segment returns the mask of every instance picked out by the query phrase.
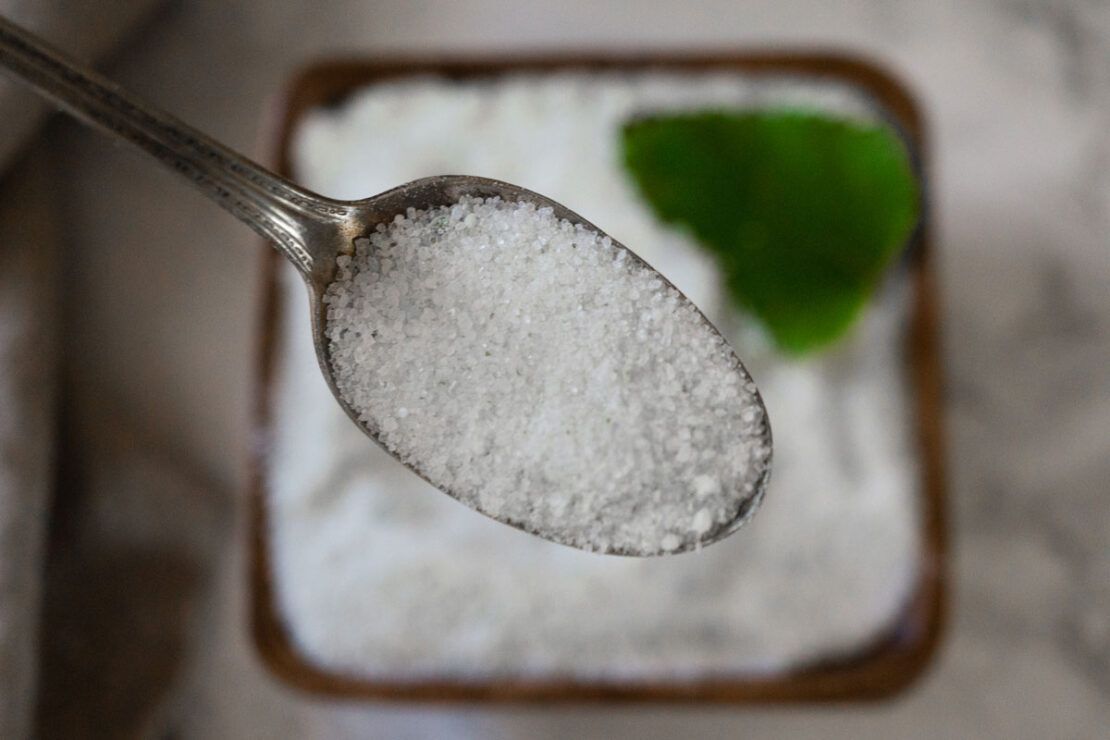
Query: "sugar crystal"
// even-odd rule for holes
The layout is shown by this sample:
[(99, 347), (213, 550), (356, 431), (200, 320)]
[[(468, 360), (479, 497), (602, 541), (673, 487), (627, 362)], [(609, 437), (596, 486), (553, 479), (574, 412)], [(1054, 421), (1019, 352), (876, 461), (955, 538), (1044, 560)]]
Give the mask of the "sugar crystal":
[[(320, 193), (352, 199), (439, 172), (471, 172), (525, 185), (593, 217), (669, 278), (727, 334), (755, 375), (775, 423), (775, 467), (771, 492), (754, 526), (693, 556), (645, 559), (602, 557), (552, 544), (476, 515), (416, 477), (366, 439), (334, 402), (316, 364), (302, 279), (291, 266), (281, 272), (270, 448), (265, 460), (268, 557), (276, 610), (297, 652), (320, 670), (385, 682), (565, 680), (652, 684), (703, 677), (765, 676), (855, 654), (888, 633), (905, 612), (919, 578), (920, 514), (917, 449), (904, 353), (913, 294), (906, 279), (887, 282), (851, 340), (830, 354), (802, 363), (773, 354), (764, 338), (727, 308), (716, 267), (690, 236), (663, 225), (639, 200), (620, 169), (617, 131), (632, 116), (663, 110), (748, 106), (808, 107), (876, 121), (872, 101), (833, 83), (720, 73), (622, 73), (559, 73), (467, 82), (419, 78), (374, 85), (343, 105), (312, 110), (294, 136), (293, 160), (298, 180)], [(677, 550), (683, 541), (671, 533), (660, 544)], [(699, 457), (706, 441), (691, 435)]]
[(728, 345), (680, 293), (606, 236), (558, 218), (551, 209), (520, 202), (465, 197), (455, 204), (396, 216), (388, 226), (359, 241), (325, 295), (330, 361), (338, 392), (386, 448), (471, 507), (559, 542), (597, 551), (658, 552), (696, 544), (752, 509), (750, 498), (761, 494), (770, 459), (765, 412), (752, 383)]

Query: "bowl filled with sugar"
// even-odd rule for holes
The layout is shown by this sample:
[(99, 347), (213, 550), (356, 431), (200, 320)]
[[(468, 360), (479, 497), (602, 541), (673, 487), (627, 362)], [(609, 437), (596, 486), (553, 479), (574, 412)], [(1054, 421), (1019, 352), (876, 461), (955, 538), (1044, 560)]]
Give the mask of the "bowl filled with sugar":
[[(297, 74), (283, 98), (271, 162), (279, 172), (328, 197), (353, 198), (433, 174), (466, 173), (512, 182), (568, 205), (635, 252), (699, 307), (741, 358), (757, 384), (774, 428), (774, 472), (754, 520), (728, 539), (678, 554), (633, 558), (584, 552), (505, 527), (442, 495), (360, 434), (333, 402), (316, 365), (298, 276), (271, 254), (265, 255), (249, 498), (252, 632), (260, 654), (271, 671), (297, 687), (331, 695), (422, 700), (677, 700), (731, 702), (846, 700), (894, 696), (924, 670), (940, 639), (944, 610), (945, 538), (937, 314), (920, 114), (904, 88), (873, 64), (837, 55), (769, 54), (324, 62)], [(604, 438), (632, 418), (607, 413), (606, 394), (552, 407), (517, 382), (527, 368), (563, 366), (559, 342), (526, 331), (532, 316), (513, 314), (493, 339), (477, 340), (467, 327), (498, 315), (506, 284), (527, 292), (546, 317), (570, 317), (586, 300), (605, 309), (608, 327), (639, 326), (657, 342), (681, 342), (682, 329), (659, 323), (667, 286), (608, 281), (568, 260), (586, 235), (515, 204), (477, 201), (400, 217), (389, 240), (357, 245), (349, 261), (387, 261), (431, 310), (454, 311), (450, 338), (422, 334), (415, 322), (393, 342), (387, 329), (343, 361), (380, 382), (349, 392), (390, 409), (388, 433), (398, 435), (410, 414), (456, 423), (464, 389), (416, 383), (432, 354), (462, 352), (490, 402), (583, 431), (576, 439)], [(711, 511), (737, 461), (710, 457), (711, 440), (674, 420), (710, 418), (732, 390), (701, 374), (661, 378), (643, 403), (668, 409), (665, 423), (646, 413), (634, 417), (656, 446), (635, 466), (549, 439), (533, 445), (519, 428), (490, 423), (467, 426), (538, 451), (528, 467), (556, 481), (569, 470), (601, 492), (615, 479), (634, 481), (665, 505), (675, 461), (715, 472), (688, 476), (705, 502), (655, 549), (679, 550), (681, 532), (701, 533), (716, 525)], [(398, 437), (497, 507), (535, 482), (482, 455), (483, 445)], [(492, 228), (527, 233), (536, 250), (525, 255), (446, 244), (435, 266), (406, 262), (405, 224), (442, 225), (463, 241), (478, 217)], [(390, 286), (358, 282), (356, 269), (340, 268), (351, 294), (331, 297), (342, 310), (360, 300), (383, 327), (394, 326)], [(554, 397), (573, 397), (580, 377), (608, 378), (616, 394), (629, 369), (604, 355), (576, 357)], [(720, 436), (742, 438), (756, 413), (739, 410), (709, 426)], [(557, 511), (592, 498), (551, 495), (536, 504)], [(744, 454), (768, 454), (756, 435)], [(625, 527), (619, 536), (642, 537), (647, 530)], [(590, 526), (588, 506), (575, 526)], [(628, 503), (629, 522), (643, 510)]]

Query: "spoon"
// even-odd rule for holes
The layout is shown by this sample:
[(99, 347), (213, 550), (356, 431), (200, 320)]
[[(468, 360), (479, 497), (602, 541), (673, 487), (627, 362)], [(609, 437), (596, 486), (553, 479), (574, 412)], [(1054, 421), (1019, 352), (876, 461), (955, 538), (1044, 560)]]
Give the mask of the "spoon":
[[(0, 67), (84, 122), (133, 143), (194, 184), (209, 197), (273, 244), (297, 269), (306, 281), (309, 293), (314, 348), (325, 379), (342, 408), (361, 430), (385, 448), (375, 432), (377, 423), (360, 421), (359, 413), (347, 403), (337, 389), (330, 357), (332, 351), (326, 334), (327, 312), (324, 296), (337, 274), (337, 258), (354, 252), (354, 242), (410, 208), (423, 210), (456, 203), (462, 198), (499, 198), (506, 203), (523, 202), (552, 210), (555, 216), (604, 236), (604, 232), (560, 204), (534, 192), (504, 182), (471, 176), (438, 176), (416, 180), (362, 201), (342, 201), (320, 196), (282, 178), (193, 129), (80, 64), (69, 59), (32, 34), (0, 17)], [(734, 516), (682, 541), (654, 548), (621, 548), (602, 542), (589, 549), (613, 554), (641, 556), (680, 552), (712, 543), (732, 533), (754, 513), (762, 498), (769, 477), (771, 441), (769, 424), (761, 423), (759, 443), (766, 450), (751, 486), (735, 493)], [(496, 517), (499, 521), (554, 541), (580, 546), (525, 520)], [(461, 498), (406, 460), (406, 466), (448, 495)], [(738, 358), (734, 366), (748, 387), (752, 384)], [(615, 242), (630, 258), (650, 270), (633, 252)], [(767, 417), (758, 393), (753, 391), (762, 419)], [(718, 336), (716, 329), (698, 312), (708, 331)]]

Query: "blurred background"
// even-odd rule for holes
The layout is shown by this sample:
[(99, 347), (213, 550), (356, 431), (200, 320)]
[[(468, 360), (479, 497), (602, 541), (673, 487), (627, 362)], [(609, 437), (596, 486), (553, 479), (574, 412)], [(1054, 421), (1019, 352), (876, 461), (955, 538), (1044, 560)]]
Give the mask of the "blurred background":
[(903, 80), (925, 109), (930, 141), (931, 203), (939, 255), (953, 569), (948, 635), (929, 671), (905, 694), (889, 703), (825, 707), (421, 705), (323, 700), (288, 689), (264, 671), (247, 637), (244, 488), (260, 250), (253, 233), (137, 154), (58, 115), (4, 79), (0, 86), (0, 738), (484, 737), (907, 737), (1096, 738), (1110, 729), (1110, 242), (1110, 4), (1086, 0), (959, 3), (864, 0), (849, 2), (715, 0), (530, 3), (367, 0), (167, 0), (0, 0), (0, 12), (102, 69), (123, 84), (240, 151), (266, 157), (282, 83), (305, 62), (341, 55), (591, 50), (834, 49), (876, 58)]

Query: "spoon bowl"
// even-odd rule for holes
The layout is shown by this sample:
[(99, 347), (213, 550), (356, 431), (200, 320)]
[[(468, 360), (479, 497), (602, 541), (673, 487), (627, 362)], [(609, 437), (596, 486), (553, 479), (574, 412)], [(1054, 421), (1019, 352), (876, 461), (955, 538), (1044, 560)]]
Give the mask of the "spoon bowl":
[[(346, 202), (318, 200), (329, 208), (347, 208), (330, 239), (318, 238), (311, 242), (314, 253), (311, 270), (303, 271), (309, 287), (314, 349), (323, 374), (336, 400), (355, 424), (394, 457), (400, 457), (382, 442), (377, 424), (368, 421), (350, 405), (336, 384), (327, 335), (327, 307), (323, 296), (335, 278), (337, 257), (352, 254), (355, 240), (373, 232), (380, 224), (387, 224), (410, 208), (421, 211), (452, 205), (465, 197), (488, 199), (497, 198), (509, 203), (527, 203), (540, 208), (549, 208), (555, 217), (604, 236), (603, 231), (564, 205), (533, 191), (503, 181), (466, 175), (444, 175), (415, 180), (368, 199)], [(747, 522), (757, 509), (765, 492), (771, 468), (767, 463), (751, 492), (744, 496), (731, 519), (715, 524), (707, 531), (665, 552), (672, 554), (697, 548), (723, 539)], [(528, 520), (497, 516), (498, 521), (538, 536), (565, 544), (573, 544), (540, 529)], [(644, 266), (689, 304), (688, 299), (664, 276), (656, 272), (632, 250), (612, 239), (613, 247), (625, 251), (630, 260)], [(664, 554), (663, 550), (642, 550), (604, 544), (596, 549), (607, 554), (640, 556)], [(437, 488), (457, 499), (459, 495), (403, 459), (403, 464)], [(761, 444), (768, 450), (772, 447), (770, 425), (763, 424)], [(713, 324), (694, 306), (701, 322), (708, 332), (720, 336)], [(737, 371), (746, 376), (742, 363), (733, 355)], [(490, 514), (479, 507), (473, 507), (482, 514)], [(759, 399), (761, 413), (766, 417)]]
[[(603, 236), (603, 232), (569, 209), (537, 193), (501, 181), (469, 176), (438, 176), (413, 181), (359, 202), (335, 200), (305, 190), (213, 140), (56, 51), (35, 36), (0, 17), (0, 67), (88, 124), (131, 142), (198, 187), (215, 202), (271, 242), (301, 273), (309, 289), (313, 342), (322, 372), (338, 403), (362, 431), (432, 485), (461, 501), (461, 496), (391, 450), (382, 441), (378, 424), (351, 407), (337, 388), (327, 330), (328, 315), (325, 294), (335, 280), (340, 256), (354, 254), (356, 241), (411, 209), (422, 211), (458, 203), (463, 198), (499, 199), (506, 203), (525, 203), (551, 210), (555, 217)], [(679, 552), (714, 542), (733, 532), (753, 514), (763, 496), (770, 473), (771, 432), (759, 394), (752, 390), (762, 421), (757, 442), (766, 453), (746, 490), (735, 491), (733, 515), (668, 548), (629, 548), (602, 542), (589, 549), (614, 554), (643, 556)], [(541, 529), (526, 517), (494, 516), (501, 522), (564, 544), (581, 545)], [(749, 388), (752, 383), (739, 359), (732, 354), (732, 367)], [(648, 270), (652, 269), (631, 251), (614, 241), (613, 245)], [(720, 338), (716, 330), (699, 310), (697, 314), (707, 331)], [(668, 287), (675, 287), (660, 274), (654, 273)]]

